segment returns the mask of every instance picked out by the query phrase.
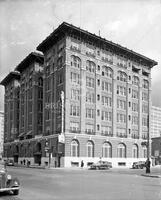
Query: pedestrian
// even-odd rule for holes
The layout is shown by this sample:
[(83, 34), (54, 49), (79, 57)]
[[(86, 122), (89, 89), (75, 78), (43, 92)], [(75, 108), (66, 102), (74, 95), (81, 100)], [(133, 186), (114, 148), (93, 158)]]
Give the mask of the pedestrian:
[(81, 164), (81, 168), (85, 167), (84, 166), (84, 163), (82, 159)]
[(149, 159), (150, 158), (148, 158), (145, 164), (146, 164), (146, 173), (150, 173), (150, 167), (151, 163)]
[(39, 159), (38, 165), (39, 163), (39, 167), (41, 165), (41, 161)]
[(29, 160), (27, 160), (27, 167), (29, 167)]

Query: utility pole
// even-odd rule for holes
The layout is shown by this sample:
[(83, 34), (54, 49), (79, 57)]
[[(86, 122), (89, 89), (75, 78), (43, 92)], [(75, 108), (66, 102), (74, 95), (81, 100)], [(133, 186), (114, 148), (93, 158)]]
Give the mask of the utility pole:
[(151, 158), (150, 157), (150, 137), (149, 124), (149, 115), (148, 113), (147, 122), (147, 128), (148, 126), (147, 135), (147, 159)]

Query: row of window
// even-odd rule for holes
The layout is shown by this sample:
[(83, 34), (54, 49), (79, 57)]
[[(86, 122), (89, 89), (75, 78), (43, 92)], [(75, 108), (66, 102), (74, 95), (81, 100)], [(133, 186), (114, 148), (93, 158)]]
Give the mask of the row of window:
[[(104, 96), (102, 96), (102, 105), (108, 107), (112, 107), (112, 97)], [(80, 98), (80, 90), (76, 89), (72, 89), (71, 92), (71, 99), (74, 100), (78, 100), (79, 102)], [(86, 92), (86, 102), (91, 103), (95, 103), (95, 94), (92, 92)], [(117, 99), (117, 108), (119, 109), (126, 110), (126, 102), (125, 100)], [(132, 111), (137, 112), (139, 111), (139, 107), (138, 103), (134, 103), (133, 101), (132, 106)], [(144, 113), (148, 113), (148, 105), (143, 104), (142, 107), (142, 112)], [(98, 99), (99, 101), (99, 98)]]
[[(102, 157), (105, 158), (112, 158), (112, 144), (109, 142), (104, 142), (102, 146)], [(71, 143), (71, 156), (74, 157), (79, 157), (80, 155), (80, 145), (78, 141), (77, 140), (73, 140)], [(123, 143), (119, 143), (117, 147), (117, 157), (120, 158), (126, 158), (127, 156), (127, 148), (125, 144)], [(88, 141), (86, 144), (86, 152), (87, 157), (93, 157), (95, 156), (94, 153), (95, 146), (93, 141)], [(139, 156), (139, 148), (137, 144), (133, 144), (132, 149), (132, 157), (134, 158), (138, 158)], [(142, 148), (143, 153), (143, 157), (146, 158), (147, 154), (147, 149), (144, 145)]]
[[(102, 81), (102, 91), (109, 93), (112, 93), (112, 83), (106, 82), (107, 81)], [(117, 94), (121, 96), (125, 96), (127, 95), (127, 91), (126, 86), (117, 85)], [(80, 75), (76, 73), (72, 72), (71, 73), (71, 82), (73, 83), (80, 84)], [(88, 77), (86, 77), (86, 86), (92, 88), (94, 88), (95, 83), (94, 82), (94, 78)], [(79, 100), (79, 96), (80, 94), (79, 90), (75, 91), (74, 92), (74, 88), (71, 95), (71, 99), (78, 100)], [(139, 99), (139, 91), (134, 89), (132, 89), (132, 98), (137, 99)], [(144, 92), (142, 94), (142, 100), (144, 101), (148, 101), (148, 93)], [(50, 88), (50, 79), (47, 79), (46, 84), (46, 90), (49, 90)], [(59, 84), (62, 83), (62, 76), (58, 77), (60, 78), (59, 83)], [(95, 102), (93, 101), (91, 101), (91, 102)], [(91, 99), (93, 98), (89, 98)], [(90, 101), (89, 99), (89, 103)], [(94, 98), (94, 95), (93, 96)]]
[[(101, 135), (106, 136), (113, 136), (112, 129), (112, 127), (110, 126), (105, 125), (101, 125), (101, 131)], [(71, 121), (70, 124), (70, 131), (72, 132), (79, 133), (80, 131), (80, 123), (75, 121)], [(117, 136), (120, 137), (127, 137), (127, 133), (126, 128), (117, 128), (116, 133)], [(85, 126), (85, 132), (89, 134), (95, 134), (94, 131), (94, 124), (90, 124), (86, 123)], [(138, 126), (138, 117), (135, 116), (131, 119), (133, 120), (132, 124)], [(139, 138), (139, 134), (138, 129), (132, 129), (132, 135), (137, 135)], [(143, 129), (142, 138), (147, 137), (147, 131), (144, 131)], [(100, 126), (98, 123), (97, 125), (97, 131), (99, 131), (100, 130)], [(131, 131), (129, 128), (129, 133), (130, 135)]]
[[(71, 66), (75, 67), (76, 68), (80, 68), (81, 64), (81, 59), (79, 57), (72, 55), (71, 58)], [(91, 73), (95, 73), (96, 69), (96, 64), (92, 61), (87, 60), (86, 63), (86, 70)], [(111, 78), (113, 77), (113, 71), (110, 67), (104, 66), (102, 68), (102, 75), (106, 77)], [(125, 72), (119, 71), (118, 73), (117, 80), (124, 82), (127, 82), (127, 74)], [(137, 76), (133, 76), (133, 78), (132, 83), (137, 86), (139, 86), (139, 78)], [(149, 85), (148, 81), (147, 80), (143, 80), (143, 88), (148, 89)], [(100, 70), (100, 66), (99, 65), (98, 70)]]
[[(71, 104), (70, 109), (70, 115), (73, 116), (80, 116), (80, 106), (75, 104)], [(111, 122), (112, 120), (112, 112), (110, 111), (102, 110), (102, 113), (101, 118), (103, 121), (107, 121)], [(95, 115), (95, 109), (93, 108), (86, 108), (86, 118), (93, 119), (94, 119)], [(120, 123), (126, 123), (126, 113), (117, 113), (117, 122)], [(138, 116), (132, 116), (132, 124), (138, 125), (139, 119), (138, 121)], [(147, 126), (148, 124), (147, 120), (147, 116), (142, 118), (142, 124), (143, 126)], [(98, 117), (100, 115), (100, 111), (98, 110), (97, 109), (97, 113)], [(129, 120), (131, 120), (131, 116), (129, 114)]]
[[(103, 81), (102, 82), (102, 90), (108, 92), (112, 93), (112, 84), (111, 82)], [(71, 73), (71, 82), (76, 84), (80, 84), (80, 75), (78, 73), (72, 72)], [(86, 77), (86, 86), (94, 88), (95, 84), (95, 79), (90, 77)], [(126, 96), (126, 86), (124, 86), (118, 85), (117, 88), (117, 94), (122, 94), (120, 95)], [(134, 90), (133, 88), (132, 93), (132, 98), (137, 98), (138, 100), (139, 96), (139, 92), (138, 90)], [(98, 85), (100, 85), (100, 81), (98, 78)], [(129, 92), (130, 94), (130, 90), (131, 90), (129, 87)], [(146, 92), (145, 94), (147, 94)]]

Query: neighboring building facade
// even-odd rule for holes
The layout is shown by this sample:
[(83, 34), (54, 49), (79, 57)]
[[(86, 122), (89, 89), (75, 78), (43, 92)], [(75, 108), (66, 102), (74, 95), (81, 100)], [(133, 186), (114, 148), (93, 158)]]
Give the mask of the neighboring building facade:
[[(148, 140), (150, 129), (151, 117), (151, 68), (158, 63), (144, 56), (132, 51), (118, 45), (67, 23), (63, 23), (38, 46), (37, 50), (44, 52), (43, 79), (43, 121), (42, 132), (35, 128), (38, 124), (34, 120), (33, 109), (37, 117), (36, 107), (38, 99), (33, 98), (35, 105), (32, 101), (32, 113), (27, 111), (27, 106), (30, 107), (29, 105), (23, 105), (23, 98), (27, 99), (23, 93), (22, 81), (27, 77), (26, 70), (29, 70), (29, 65), (22, 63), (16, 69), (21, 73), (20, 84), (20, 112), (19, 141), (5, 144), (6, 150), (11, 146), (18, 145), (16, 152), (19, 157), (18, 162), (24, 159), (30, 159), (32, 163), (46, 164), (49, 163), (53, 166), (62, 166), (66, 167), (79, 166), (82, 159), (86, 166), (101, 159), (111, 161), (114, 167), (123, 166), (130, 167), (134, 161), (143, 160), (147, 159), (147, 149), (144, 142)], [(58, 139), (60, 135), (65, 137), (65, 143), (60, 143)], [(32, 123), (31, 128), (28, 124), (32, 115)]]
[(161, 135), (161, 109), (160, 107), (152, 106), (151, 115), (151, 138), (160, 137)]
[[(43, 76), (42, 72), (43, 68), (43, 55), (36, 53), (31, 53), (16, 67), (15, 72), (12, 72), (0, 83), (5, 86), (5, 121), (4, 142), (5, 140), (4, 149), (4, 157), (9, 158), (13, 158), (15, 162), (19, 162), (26, 158), (30, 158), (31, 162), (34, 162), (33, 159), (35, 158), (35, 163), (40, 163), (39, 158), (40, 156), (36, 154), (37, 146), (35, 148), (35, 140), (28, 140), (36, 137), (42, 135), (43, 103)], [(34, 151), (30, 150), (34, 148), (36, 149)]]
[(20, 74), (17, 72), (11, 72), (3, 79), (4, 80), (0, 83), (5, 86), (5, 90), (4, 105), (4, 143), (9, 142), (11, 142), (18, 138), (19, 132), (19, 114), (18, 116), (19, 110), (19, 86)]
[(0, 158), (1, 158), (3, 154), (3, 150), (4, 136), (4, 112), (2, 111), (0, 111)]
[(152, 148), (151, 146), (152, 150), (152, 154), (151, 152), (153, 159), (153, 164), (157, 165), (160, 164), (161, 164), (161, 137), (154, 137), (156, 138), (152, 138)]

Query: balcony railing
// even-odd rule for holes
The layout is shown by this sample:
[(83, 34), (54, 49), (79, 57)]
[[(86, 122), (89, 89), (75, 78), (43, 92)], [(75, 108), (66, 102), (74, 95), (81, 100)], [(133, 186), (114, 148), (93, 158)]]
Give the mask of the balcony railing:
[(112, 132), (111, 134), (109, 133), (103, 133), (102, 131), (101, 135), (104, 136), (114, 137), (113, 136)]
[(80, 130), (70, 130), (71, 133), (75, 133), (80, 134)]
[(131, 135), (131, 137), (135, 139), (139, 139), (139, 135)]
[(91, 131), (87, 131), (86, 129), (85, 133), (91, 135), (95, 135), (95, 132)]
[(86, 52), (86, 55), (91, 57), (95, 58), (96, 55), (94, 54), (96, 53)]
[(125, 134), (117, 134), (117, 137), (126, 138), (127, 138), (127, 135)]
[(118, 63), (117, 62), (117, 66), (124, 68), (127, 68), (127, 65), (126, 64)]
[(102, 57), (102, 61), (107, 62), (111, 64), (113, 64), (113, 60), (111, 59), (107, 59), (109, 58)]
[(72, 45), (70, 48), (71, 50), (79, 53), (81, 52), (81, 49), (77, 47)]
[(147, 139), (149, 138), (145, 135), (142, 135), (142, 139), (148, 140)]

